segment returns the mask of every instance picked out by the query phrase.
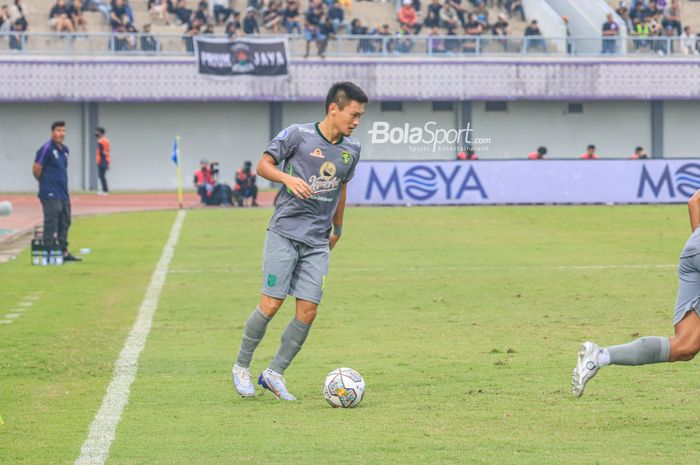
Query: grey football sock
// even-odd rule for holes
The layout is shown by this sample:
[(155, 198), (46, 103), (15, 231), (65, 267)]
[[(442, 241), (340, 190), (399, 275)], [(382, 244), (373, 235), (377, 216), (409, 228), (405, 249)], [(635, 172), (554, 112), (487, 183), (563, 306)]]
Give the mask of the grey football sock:
[(253, 354), (265, 334), (266, 328), (271, 318), (265, 316), (257, 305), (256, 308), (249, 317), (246, 323), (236, 364), (245, 368), (249, 367)]
[(270, 365), (270, 369), (282, 375), (301, 348), (310, 330), (311, 325), (302, 322), (294, 318), (286, 328), (282, 335), (280, 348), (274, 358)]
[(611, 364), (622, 365), (640, 365), (664, 362), (668, 362), (670, 354), (670, 342), (668, 337), (647, 336), (626, 344), (608, 347), (607, 349), (610, 355)]

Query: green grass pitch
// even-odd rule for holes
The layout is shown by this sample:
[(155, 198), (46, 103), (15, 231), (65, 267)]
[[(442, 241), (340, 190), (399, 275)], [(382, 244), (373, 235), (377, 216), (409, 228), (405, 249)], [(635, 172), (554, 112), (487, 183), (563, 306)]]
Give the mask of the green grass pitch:
[[(684, 206), (568, 207), (352, 208), (347, 211), (343, 237), (333, 254), (325, 296), (308, 341), (286, 374), (290, 390), (301, 400), (286, 404), (261, 391), (254, 399), (240, 399), (231, 387), (230, 374), (244, 323), (259, 297), (262, 244), (270, 210), (207, 209), (188, 212), (131, 393), (106, 463), (112, 465), (331, 464), (699, 464), (697, 411), (700, 368), (697, 363), (605, 368), (588, 386), (584, 398), (571, 398), (570, 377), (579, 343), (587, 338), (604, 345), (625, 342), (641, 335), (671, 335), (677, 257), (690, 231)], [(30, 295), (39, 298), (12, 323), (0, 327), (0, 465), (73, 464), (112, 376), (115, 361), (128, 335), (175, 217), (174, 211), (115, 215), (75, 219), (71, 237), (74, 248), (89, 247), (93, 250), (83, 263), (54, 268), (30, 267), (28, 252), (0, 268), (0, 319)], [(352, 366), (365, 377), (368, 392), (360, 408), (350, 410), (331, 409), (321, 395), (324, 376), (335, 367)], [(293, 312), (289, 301), (270, 325), (251, 367), (255, 373), (266, 367)]]

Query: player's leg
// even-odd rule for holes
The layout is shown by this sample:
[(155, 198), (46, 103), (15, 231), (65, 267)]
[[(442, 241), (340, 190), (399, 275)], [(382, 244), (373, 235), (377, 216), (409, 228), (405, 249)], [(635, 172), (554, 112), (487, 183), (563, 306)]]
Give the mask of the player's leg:
[(269, 368), (262, 373), (259, 380), (259, 384), (273, 392), (278, 398), (286, 400), (296, 400), (287, 390), (283, 374), (301, 349), (309, 333), (313, 321), (317, 313), (317, 307), (321, 300), (326, 277), (328, 272), (330, 253), (328, 247), (314, 248), (301, 244), (299, 258), (292, 280), (289, 293), (297, 298), (295, 315), (283, 332), (280, 346)]
[(600, 368), (609, 365), (621, 365), (634, 366), (657, 363), (690, 360), (700, 351), (700, 319), (697, 313), (700, 309), (700, 254), (696, 256), (681, 258), (678, 269), (679, 280), (677, 300), (674, 318), (675, 336), (671, 338), (658, 336), (647, 336), (625, 344), (602, 348), (591, 342), (584, 342), (579, 352), (577, 365), (573, 372), (572, 389), (575, 396), (581, 396), (588, 381), (594, 377)]
[(297, 262), (296, 252), (291, 241), (269, 230), (265, 239), (263, 257), (263, 281), (260, 300), (258, 305), (250, 315), (246, 323), (236, 363), (233, 368), (232, 373), (234, 385), (241, 396), (252, 396), (254, 392), (254, 387), (249, 370), (250, 364), (255, 351), (265, 334), (267, 325), (281, 307), (289, 290), (294, 268)]

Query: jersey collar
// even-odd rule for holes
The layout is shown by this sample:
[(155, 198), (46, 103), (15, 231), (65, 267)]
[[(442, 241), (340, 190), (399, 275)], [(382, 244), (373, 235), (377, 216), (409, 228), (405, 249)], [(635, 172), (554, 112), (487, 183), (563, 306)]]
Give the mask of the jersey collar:
[(344, 137), (341, 133), (341, 136), (339, 140), (335, 144), (326, 139), (326, 138), (322, 133), (320, 130), (318, 121), (314, 123), (314, 127), (318, 135), (327, 143), (331, 145), (338, 145), (342, 143), (344, 139)]

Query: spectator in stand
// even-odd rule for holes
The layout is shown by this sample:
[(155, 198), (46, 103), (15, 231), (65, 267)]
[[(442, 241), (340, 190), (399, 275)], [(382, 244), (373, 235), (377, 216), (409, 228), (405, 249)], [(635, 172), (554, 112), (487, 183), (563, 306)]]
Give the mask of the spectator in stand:
[(478, 160), (478, 157), (475, 152), (471, 147), (467, 147), (466, 151), (458, 152), (457, 155), (456, 159), (460, 161), (467, 161)]
[(268, 8), (264, 12), (262, 19), (264, 27), (268, 30), (278, 35), (281, 31), (282, 16), (280, 10), (279, 4), (275, 1), (270, 1)]
[(157, 19), (164, 21), (165, 25), (170, 25), (169, 19), (168, 4), (167, 0), (149, 0), (147, 6), (152, 21), (155, 21)]
[[(369, 31), (367, 27), (363, 26), (360, 19), (356, 18), (351, 21), (351, 35), (368, 35)], [(371, 40), (364, 38), (359, 40), (358, 41), (357, 51), (360, 53), (370, 53), (374, 52), (374, 48)]]
[(396, 34), (397, 38), (395, 40), (395, 51), (398, 53), (410, 53), (412, 50), (415, 44), (414, 40), (411, 38), (413, 35), (412, 30), (406, 23), (400, 23)]
[(569, 22), (570, 21), (568, 16), (562, 16), (562, 20), (565, 26), (566, 38), (567, 36), (566, 42), (567, 54), (571, 54), (574, 51), (573, 48), (574, 45), (573, 40), (571, 37)]
[(216, 24), (226, 23), (229, 18), (234, 14), (234, 10), (231, 6), (231, 0), (213, 0), (213, 11)]
[(193, 18), (190, 23), (184, 35), (183, 39), (185, 46), (186, 52), (190, 54), (194, 54), (194, 37), (200, 35), (202, 31), (201, 26), (201, 21), (197, 18)]
[(682, 32), (681, 19), (681, 12), (678, 0), (672, 0), (670, 6), (666, 9), (666, 13), (663, 21), (664, 29), (669, 25), (673, 28), (676, 36), (680, 36)]
[(400, 25), (405, 26), (406, 29), (410, 31), (415, 31), (417, 24), (417, 15), (412, 3), (412, 0), (403, 0), (402, 5), (398, 13), (397, 18)]
[(256, 184), (256, 175), (252, 172), (251, 167), (252, 165), (250, 161), (246, 161), (243, 167), (237, 170), (235, 178), (235, 186), (233, 190), (233, 196), (238, 207), (243, 207), (245, 199), (251, 199), (250, 206), (257, 207), (258, 205), (256, 200), (258, 191)]
[(111, 19), (110, 16), (111, 7), (108, 0), (86, 0), (84, 3), (85, 10), (90, 11), (98, 11), (104, 15), (105, 19), (105, 23), (109, 24)]
[(28, 22), (26, 18), (27, 11), (24, 5), (24, 0), (14, 0), (14, 4), (9, 10), (9, 17), (10, 21), (13, 26), (13, 30), (18, 31), (26, 31), (28, 28)]
[[(464, 28), (464, 35), (469, 36), (480, 36), (483, 32), (483, 25), (477, 20), (477, 16), (473, 13), (469, 13), (467, 23)], [(479, 39), (469, 38), (464, 40), (462, 47), (463, 53), (479, 53), (481, 46)]]
[(382, 52), (390, 53), (395, 50), (395, 39), (390, 38), (395, 35), (392, 33), (388, 24), (383, 24), (377, 32), (377, 35), (381, 37), (380, 39), (376, 40), (373, 49), (381, 53)]
[(586, 153), (582, 154), (579, 159), (584, 159), (588, 160), (597, 159), (599, 158), (595, 152), (596, 152), (596, 146), (592, 144), (591, 144), (587, 146), (587, 150)]
[(321, 23), (320, 27), (319, 27), (321, 35), (324, 37), (323, 50), (324, 54), (327, 47), (329, 40), (335, 40), (336, 30), (333, 21), (330, 16), (326, 15)]
[(71, 5), (68, 10), (70, 18), (73, 24), (75, 31), (80, 31), (87, 32), (87, 22), (83, 14), (84, 10), (82, 0), (73, 0)]
[(542, 37), (541, 31), (540, 31), (537, 20), (532, 20), (530, 24), (527, 27), (524, 32), (524, 43), (523, 52), (527, 52), (533, 48), (541, 48), (543, 52), (547, 53), (547, 43)]
[(0, 8), (0, 33), (7, 32), (10, 28), (11, 21), (10, 23), (9, 9), (7, 5), (2, 5)]
[(317, 52), (320, 57), (323, 57), (324, 49), (325, 49), (326, 37), (321, 33), (320, 29), (320, 25), (314, 24), (307, 21), (305, 24), (305, 28), (304, 33), (306, 42), (305, 45), (305, 53), (304, 58), (308, 58), (310, 51), (310, 46), (313, 41), (316, 44)]
[(11, 26), (10, 30), (12, 33), (9, 38), (9, 46), (11, 50), (16, 50), (20, 51), (24, 50), (26, 44), (27, 38), (26, 33), (26, 26), (27, 22), (22, 20), (16, 20)]
[(485, 2), (479, 5), (476, 10), (475, 13), (477, 19), (483, 26), (483, 30), (486, 31), (491, 25), (489, 17), (489, 10), (488, 10)]
[(161, 51), (156, 39), (151, 33), (151, 24), (145, 24), (142, 29), (142, 33), (140, 36), (140, 47), (142, 51), (147, 52), (154, 52)]
[(297, 34), (301, 34), (301, 16), (298, 3), (294, 0), (289, 0), (286, 7), (283, 11), (283, 20), (282, 24), (286, 27), (288, 34), (292, 34), (295, 30)]
[(649, 17), (644, 17), (641, 21), (637, 23), (634, 35), (636, 36), (634, 40), (635, 48), (637, 50), (648, 46), (648, 39), (651, 33), (651, 26), (649, 21)]
[(426, 40), (426, 49), (430, 51), (430, 53), (445, 53), (445, 41), (440, 37), (442, 34), (437, 26), (433, 26), (430, 31)]
[(187, 25), (189, 26), (192, 20), (193, 16), (193, 10), (186, 8), (186, 0), (177, 0), (176, 7), (173, 11), (176, 17), (180, 24)]
[(352, 14), (352, 0), (339, 0), (340, 3), (343, 8), (348, 14)]
[(686, 26), (683, 31), (680, 37), (680, 42), (681, 50), (683, 54), (689, 54), (693, 55), (698, 54), (697, 47), (697, 37), (692, 35), (690, 31), (690, 27)]
[(57, 0), (56, 2), (50, 11), (49, 16), (49, 24), (54, 31), (61, 32), (74, 33), (73, 23), (70, 18), (68, 8), (66, 7), (65, 0)]
[[(133, 25), (135, 21), (134, 20), (133, 12), (130, 5), (129, 0), (123, 0), (124, 6), (129, 22), (129, 24)], [(129, 29), (129, 27), (126, 28)]]
[(675, 31), (672, 25), (668, 24), (663, 30), (663, 36), (665, 40), (659, 40), (659, 47), (657, 51), (660, 55), (670, 54), (674, 54), (674, 45)]
[(240, 12), (234, 12), (232, 20), (226, 25), (226, 34), (228, 38), (237, 37), (243, 35), (242, 24), (240, 18)]
[(462, 0), (446, 0), (446, 7), (454, 11), (459, 21), (461, 26), (464, 27), (466, 23), (464, 17), (466, 10), (462, 5)]
[(123, 0), (114, 0), (112, 3), (112, 8), (110, 13), (111, 21), (111, 26), (113, 30), (119, 29), (119, 26), (124, 26), (124, 31), (120, 32), (126, 32), (126, 26), (129, 22)]
[(194, 16), (195, 18), (199, 19), (201, 27), (209, 24), (209, 11), (208, 4), (205, 0), (201, 0), (198, 4), (197, 10), (195, 11)]
[[(432, 0), (432, 3), (428, 5), (427, 10), (426, 17), (423, 23), (425, 27), (432, 28), (439, 28), (441, 25), (441, 11), (443, 7), (439, 0)], [(433, 35), (432, 32), (431, 30), (431, 35)]]
[(602, 29), (603, 40), (602, 41), (602, 54), (613, 54), (617, 53), (617, 37), (619, 34), (619, 27), (617, 23), (613, 20), (613, 15), (609, 13), (607, 16), (607, 21), (603, 24)]
[(522, 21), (526, 21), (526, 20), (522, 3), (522, 0), (506, 0), (505, 4), (505, 8), (511, 18), (517, 12), (520, 16)]
[(634, 151), (634, 152), (630, 158), (631, 159), (646, 159), (649, 157), (648, 156), (641, 146), (637, 146)]
[(632, 34), (636, 26), (634, 22), (631, 18), (629, 14), (629, 12), (626, 8), (621, 11), (620, 18), (621, 18), (623, 23), (626, 27), (628, 32)]
[(347, 33), (349, 26), (347, 22), (345, 22), (345, 13), (339, 1), (340, 0), (333, 0), (333, 1), (328, 11), (328, 15), (334, 24), (335, 32), (340, 33), (342, 28), (342, 33)]
[(260, 30), (257, 21), (255, 17), (256, 11), (254, 7), (250, 6), (251, 7), (247, 7), (246, 16), (243, 21), (243, 30), (246, 35), (259, 34)]
[(528, 159), (531, 160), (539, 160), (544, 159), (544, 157), (547, 153), (547, 148), (543, 146), (541, 146), (537, 148), (537, 150), (532, 152), (528, 154)]
[(492, 28), (492, 35), (499, 37), (498, 41), (502, 43), (503, 50), (507, 52), (509, 48), (508, 39), (510, 35), (510, 30), (509, 23), (505, 14), (502, 13), (498, 15), (498, 18)]
[(455, 9), (447, 6), (446, 6), (441, 9), (441, 26), (445, 28), (448, 35), (455, 35), (460, 23)]

